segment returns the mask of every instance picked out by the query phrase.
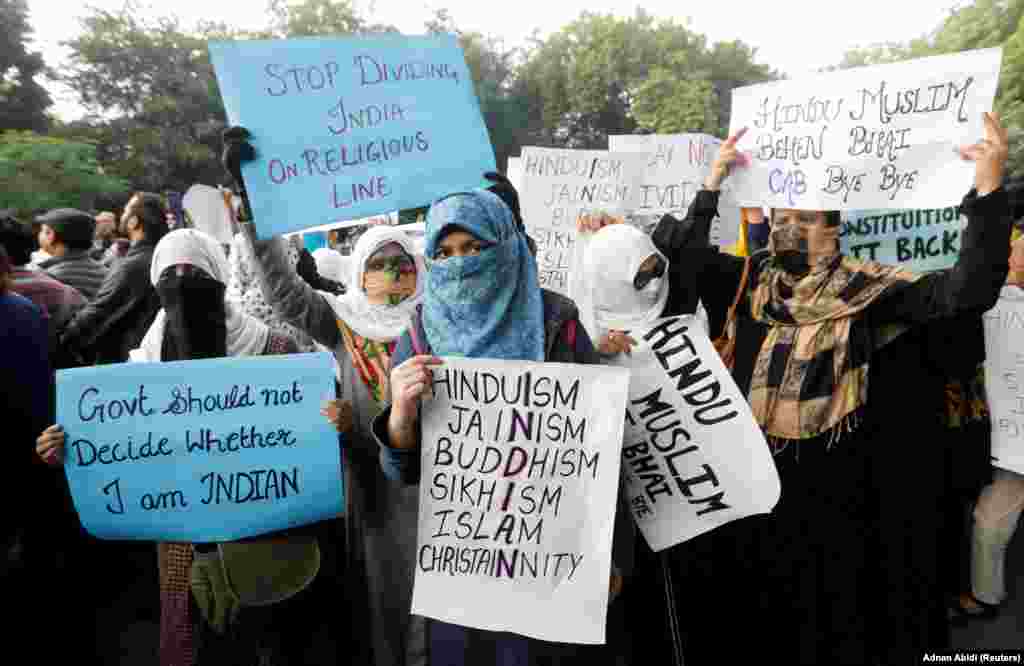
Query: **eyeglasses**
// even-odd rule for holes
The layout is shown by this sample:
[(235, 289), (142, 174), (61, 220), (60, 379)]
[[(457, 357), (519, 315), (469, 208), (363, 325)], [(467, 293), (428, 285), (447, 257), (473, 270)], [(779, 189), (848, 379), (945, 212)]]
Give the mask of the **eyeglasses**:
[(366, 264), (365, 270), (370, 272), (383, 271), (392, 271), (400, 273), (406, 273), (415, 270), (415, 261), (407, 255), (404, 254), (400, 256), (382, 257), (373, 259)]
[(637, 273), (634, 279), (634, 286), (636, 290), (641, 290), (649, 284), (652, 280), (663, 276), (667, 266), (665, 260), (659, 256), (655, 256), (655, 264), (653, 268), (641, 271)]

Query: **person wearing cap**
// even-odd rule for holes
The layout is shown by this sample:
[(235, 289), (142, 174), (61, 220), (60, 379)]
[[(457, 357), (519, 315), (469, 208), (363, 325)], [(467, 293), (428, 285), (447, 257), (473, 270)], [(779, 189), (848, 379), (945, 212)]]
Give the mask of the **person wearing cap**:
[(95, 219), (87, 213), (76, 209), (62, 208), (51, 211), (35, 219), (41, 225), (38, 237), (39, 246), (52, 257), (40, 263), (39, 267), (56, 279), (77, 289), (89, 300), (94, 299), (108, 272), (102, 264), (94, 259), (91, 253), (95, 228)]
[(126, 362), (130, 350), (137, 347), (159, 310), (159, 299), (149, 279), (150, 266), (155, 246), (168, 231), (166, 220), (166, 207), (159, 195), (139, 192), (130, 199), (122, 214), (121, 231), (127, 235), (132, 244), (130, 251), (107, 275), (95, 298), (78, 312), (61, 337), (62, 346), (85, 359), (91, 359), (99, 363)]

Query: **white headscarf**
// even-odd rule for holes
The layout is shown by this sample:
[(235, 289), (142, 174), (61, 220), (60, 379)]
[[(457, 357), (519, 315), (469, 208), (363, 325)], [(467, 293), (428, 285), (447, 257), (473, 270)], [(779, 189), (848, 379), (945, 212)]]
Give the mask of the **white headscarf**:
[[(584, 293), (579, 304), (582, 323), (595, 342), (610, 330), (633, 330), (643, 328), (662, 316), (669, 296), (668, 260), (659, 252), (650, 238), (640, 230), (628, 224), (613, 224), (605, 227), (590, 237), (584, 255)], [(665, 274), (659, 279), (657, 291), (648, 290), (636, 291), (633, 281), (642, 263), (652, 256), (660, 256), (666, 263)]]
[[(181, 264), (191, 265), (203, 270), (215, 280), (226, 286), (230, 278), (230, 265), (219, 242), (206, 233), (193, 229), (179, 229), (166, 234), (157, 245), (153, 254), (150, 273), (151, 282), (155, 287), (160, 276), (168, 267)], [(231, 302), (226, 300), (227, 355), (232, 356), (260, 355), (265, 351), (270, 333), (269, 327), (254, 318), (244, 314)], [(130, 352), (130, 360), (135, 361), (160, 362), (167, 313), (162, 308), (138, 348)]]
[[(335, 311), (336, 315), (359, 335), (377, 342), (390, 342), (399, 338), (407, 328), (417, 305), (421, 303), (426, 279), (426, 266), (422, 255), (417, 255), (411, 240), (399, 227), (375, 226), (367, 230), (358, 240), (350, 258), (351, 262), (346, 294), (340, 297), (324, 292), (320, 292)], [(396, 243), (415, 260), (417, 274), (415, 294), (398, 305), (381, 304), (377, 305), (369, 303), (362, 285), (366, 262), (380, 248), (391, 243)]]
[(349, 259), (336, 250), (329, 248), (319, 248), (311, 253), (317, 265), (317, 271), (321, 276), (342, 284), (347, 285), (351, 269)]

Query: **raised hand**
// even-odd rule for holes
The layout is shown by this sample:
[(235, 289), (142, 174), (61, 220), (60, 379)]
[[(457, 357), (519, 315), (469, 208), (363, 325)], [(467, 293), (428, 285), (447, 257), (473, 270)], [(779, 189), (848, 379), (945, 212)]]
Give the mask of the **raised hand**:
[(712, 191), (718, 191), (722, 183), (728, 175), (731, 165), (735, 163), (743, 165), (748, 164), (748, 158), (737, 149), (736, 145), (746, 133), (748, 128), (744, 127), (721, 144), (717, 155), (705, 180), (705, 189)]
[(962, 159), (976, 162), (975, 178), (975, 187), (979, 196), (983, 196), (997, 190), (1002, 184), (1009, 152), (1008, 130), (1002, 126), (998, 113), (993, 112), (983, 114), (984, 134), (981, 141), (972, 145), (960, 146), (958, 151)]
[(234, 180), (239, 190), (242, 200), (242, 217), (251, 222), (253, 218), (244, 181), (241, 172), (241, 165), (245, 162), (254, 160), (256, 156), (256, 151), (249, 141), (251, 135), (248, 130), (243, 127), (236, 126), (227, 129), (222, 133), (223, 147), (221, 159), (222, 165)]

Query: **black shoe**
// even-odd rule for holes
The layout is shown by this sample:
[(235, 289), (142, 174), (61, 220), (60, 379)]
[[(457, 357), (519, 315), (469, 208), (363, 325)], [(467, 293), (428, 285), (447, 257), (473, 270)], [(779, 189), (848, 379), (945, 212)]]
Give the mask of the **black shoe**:
[(976, 606), (973, 608), (964, 607), (959, 597), (952, 601), (949, 609), (950, 621), (956, 626), (965, 626), (970, 620), (990, 620), (995, 618), (999, 615), (1000, 609), (1000, 604), (990, 604), (980, 601), (972, 594), (967, 593), (964, 596), (970, 599)]

